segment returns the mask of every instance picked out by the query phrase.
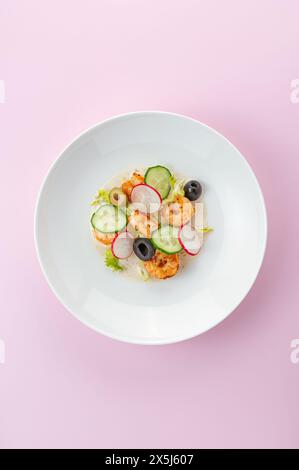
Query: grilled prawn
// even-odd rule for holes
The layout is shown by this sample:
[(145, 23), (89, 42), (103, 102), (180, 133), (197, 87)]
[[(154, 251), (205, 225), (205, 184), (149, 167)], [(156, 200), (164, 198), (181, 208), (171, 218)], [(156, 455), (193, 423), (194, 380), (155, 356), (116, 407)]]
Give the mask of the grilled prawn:
[(179, 268), (179, 255), (175, 254), (168, 255), (157, 250), (155, 254), (151, 260), (144, 262), (144, 266), (149, 274), (153, 277), (159, 279), (165, 279), (174, 276), (177, 272)]

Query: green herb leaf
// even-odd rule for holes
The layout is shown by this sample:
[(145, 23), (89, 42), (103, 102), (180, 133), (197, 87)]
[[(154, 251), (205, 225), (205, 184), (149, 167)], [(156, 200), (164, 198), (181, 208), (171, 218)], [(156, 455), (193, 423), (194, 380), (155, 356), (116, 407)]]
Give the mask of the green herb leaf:
[(176, 182), (174, 188), (174, 196), (179, 195), (179, 196), (183, 196), (185, 195), (184, 186), (186, 181), (184, 180), (180, 180)]
[(175, 185), (177, 180), (175, 176), (172, 174), (169, 179), (170, 179), (170, 184), (173, 189)]
[(106, 266), (114, 271), (123, 271), (124, 269), (124, 267), (119, 264), (119, 260), (114, 256), (110, 248), (108, 248), (105, 253), (105, 264)]
[(98, 205), (103, 202), (110, 203), (109, 191), (108, 191), (104, 189), (100, 189), (97, 194), (94, 200), (91, 204), (92, 205)]
[(184, 188), (185, 180), (177, 180), (175, 176), (173, 175), (172, 174), (170, 178), (171, 184), (171, 190), (168, 196), (163, 202), (167, 203), (172, 202), (173, 202), (177, 195), (178, 196), (183, 196), (185, 195)]
[(205, 227), (201, 229), (198, 230), (202, 232), (204, 233), (208, 233), (213, 231), (214, 229), (210, 227), (206, 226), (208, 227)]

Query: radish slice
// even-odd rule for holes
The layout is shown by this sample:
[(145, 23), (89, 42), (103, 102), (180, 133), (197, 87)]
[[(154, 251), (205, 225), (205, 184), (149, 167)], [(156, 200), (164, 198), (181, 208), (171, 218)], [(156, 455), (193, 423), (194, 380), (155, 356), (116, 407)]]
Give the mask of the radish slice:
[(181, 228), (178, 235), (178, 239), (180, 244), (186, 253), (190, 254), (188, 255), (194, 256), (198, 254), (200, 250), (202, 243), (199, 235), (197, 231), (189, 224), (182, 226)]
[(128, 258), (133, 252), (133, 247), (134, 237), (129, 232), (125, 231), (123, 232), (119, 232), (115, 237), (112, 243), (111, 248), (113, 254), (116, 258), (123, 259)]
[(134, 186), (131, 193), (131, 200), (135, 209), (139, 209), (142, 213), (153, 213), (158, 211), (161, 207), (162, 199), (158, 191), (148, 185), (144, 184), (139, 184)]

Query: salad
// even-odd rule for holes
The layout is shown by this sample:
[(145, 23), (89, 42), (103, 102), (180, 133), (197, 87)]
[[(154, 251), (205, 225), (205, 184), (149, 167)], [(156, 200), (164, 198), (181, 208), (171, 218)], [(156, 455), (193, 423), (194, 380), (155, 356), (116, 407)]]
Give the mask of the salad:
[(184, 259), (194, 257), (200, 253), (204, 240), (204, 233), (211, 231), (204, 222), (204, 208), (201, 182), (193, 179), (189, 180), (180, 178), (164, 166), (158, 165), (141, 170), (136, 170), (131, 173), (117, 177), (98, 191), (92, 205), (96, 207), (91, 217), (91, 228), (93, 236), (98, 245), (105, 248), (104, 256), (106, 266), (114, 271), (128, 271), (144, 280), (153, 279), (165, 279), (175, 276), (184, 264)]

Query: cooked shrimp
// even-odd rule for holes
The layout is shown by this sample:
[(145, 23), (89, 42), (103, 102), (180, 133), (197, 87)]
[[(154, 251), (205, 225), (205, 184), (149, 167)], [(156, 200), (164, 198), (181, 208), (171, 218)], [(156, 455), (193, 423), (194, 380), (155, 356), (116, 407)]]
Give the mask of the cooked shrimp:
[(136, 208), (129, 217), (129, 223), (132, 228), (140, 234), (147, 238), (151, 238), (151, 233), (158, 228), (158, 222), (153, 218), (154, 217), (149, 215), (143, 214), (138, 210)]
[(194, 208), (190, 201), (185, 197), (180, 195), (176, 195), (173, 202), (171, 202), (163, 206), (161, 210), (161, 217), (163, 222), (178, 227), (183, 225), (190, 221), (194, 213)]
[(158, 251), (157, 250), (155, 256), (151, 260), (144, 262), (144, 266), (149, 274), (153, 277), (160, 279), (165, 279), (174, 276), (177, 272), (179, 268), (179, 255), (175, 254), (168, 255)]
[(93, 230), (93, 234), (96, 240), (101, 243), (105, 245), (110, 245), (112, 242), (115, 236), (115, 234), (113, 233), (108, 233), (106, 234)]
[(128, 180), (124, 182), (121, 187), (122, 191), (125, 193), (129, 200), (133, 187), (133, 185), (130, 180)]
[(125, 181), (122, 185), (122, 190), (127, 196), (130, 199), (131, 194), (133, 187), (144, 182), (144, 177), (137, 172), (133, 172), (132, 176), (131, 176), (130, 180)]
[(144, 183), (144, 177), (139, 173), (135, 171), (135, 173), (134, 171), (131, 177), (131, 181), (134, 186), (138, 184)]

